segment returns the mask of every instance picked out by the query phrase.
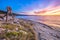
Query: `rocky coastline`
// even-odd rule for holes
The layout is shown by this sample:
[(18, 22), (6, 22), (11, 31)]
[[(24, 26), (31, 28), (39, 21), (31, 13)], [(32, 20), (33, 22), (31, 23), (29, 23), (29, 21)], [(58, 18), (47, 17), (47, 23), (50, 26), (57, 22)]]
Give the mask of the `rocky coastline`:
[(12, 23), (11, 19), (8, 24), (7, 22), (7, 24), (2, 21), (0, 21), (0, 40), (60, 40), (60, 31), (55, 29), (59, 27), (55, 27), (47, 25), (43, 23), (31, 21), (31, 20), (22, 19), (18, 19), (13, 22), (15, 23)]

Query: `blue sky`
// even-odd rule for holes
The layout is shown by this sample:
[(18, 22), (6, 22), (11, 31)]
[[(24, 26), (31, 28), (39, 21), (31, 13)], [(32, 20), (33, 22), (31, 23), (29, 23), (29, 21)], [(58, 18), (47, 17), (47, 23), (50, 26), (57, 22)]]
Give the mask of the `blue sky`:
[(2, 10), (6, 11), (6, 7), (9, 6), (12, 8), (13, 12), (18, 12), (16, 13), (21, 12), (29, 11), (36, 10), (46, 8), (47, 6), (52, 5), (53, 2), (55, 1), (56, 2), (57, 1), (59, 4), (60, 1), (59, 1), (55, 0), (0, 0), (0, 10)]

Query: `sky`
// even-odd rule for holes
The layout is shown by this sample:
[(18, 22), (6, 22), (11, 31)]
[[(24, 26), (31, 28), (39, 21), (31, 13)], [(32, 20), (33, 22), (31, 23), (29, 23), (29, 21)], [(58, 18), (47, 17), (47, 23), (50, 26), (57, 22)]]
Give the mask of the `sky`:
[[(41, 14), (40, 11), (41, 10), (45, 11), (44, 10), (49, 10), (49, 9), (54, 11), (53, 8), (58, 7), (59, 7), (58, 10), (60, 7), (59, 8), (60, 4), (60, 0), (0, 0), (0, 10), (2, 10), (6, 11), (6, 7), (9, 6), (11, 7), (13, 12), (18, 13), (22, 14), (20, 13), (25, 14), (31, 14), (32, 15), (37, 14), (35, 15), (39, 14), (37, 15)], [(43, 13), (47, 14), (45, 12)], [(49, 12), (51, 12), (50, 10)], [(57, 10), (57, 9), (56, 8), (56, 10)]]

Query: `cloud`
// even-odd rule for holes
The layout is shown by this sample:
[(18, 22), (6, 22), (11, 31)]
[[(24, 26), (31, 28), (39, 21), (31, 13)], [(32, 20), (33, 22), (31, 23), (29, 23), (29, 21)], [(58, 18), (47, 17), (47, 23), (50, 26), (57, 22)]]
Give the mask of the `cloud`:
[[(59, 10), (60, 12), (60, 0), (45, 0), (49, 2), (50, 3), (45, 3), (45, 2), (39, 5), (38, 8), (35, 8), (33, 4), (34, 10), (32, 7), (33, 10), (26, 12), (25, 12), (21, 14), (33, 15), (56, 15), (60, 14)], [(44, 6), (45, 6), (47, 7), (43, 8)], [(41, 10), (40, 8), (41, 6), (42, 8)], [(30, 7), (29, 10), (31, 9)], [(47, 4), (49, 5), (46, 5)]]
[[(49, 10), (45, 11), (47, 12), (41, 13), (41, 10), (39, 14), (35, 14), (38, 15), (60, 15), (60, 6), (56, 6), (58, 7), (54, 7)], [(44, 10), (43, 9), (43, 11), (44, 11)]]
[(59, 15), (60, 14), (59, 10), (60, 12), (60, 0), (49, 0), (51, 1), (49, 5), (43, 9), (37, 12), (33, 12), (37, 15)]
[(60, 6), (56, 6), (58, 7), (54, 7), (54, 9), (50, 10), (43, 14), (44, 15), (60, 15)]

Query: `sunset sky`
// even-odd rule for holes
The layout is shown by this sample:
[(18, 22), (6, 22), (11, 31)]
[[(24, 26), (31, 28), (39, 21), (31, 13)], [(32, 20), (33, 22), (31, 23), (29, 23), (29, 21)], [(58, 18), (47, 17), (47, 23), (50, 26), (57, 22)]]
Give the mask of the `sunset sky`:
[(6, 7), (9, 6), (12, 8), (12, 11), (17, 13), (22, 14), (35, 15), (60, 15), (60, 11), (59, 13), (60, 9), (60, 0), (0, 0), (0, 10), (2, 10), (6, 11)]

